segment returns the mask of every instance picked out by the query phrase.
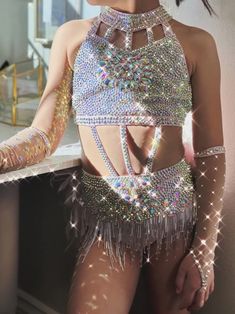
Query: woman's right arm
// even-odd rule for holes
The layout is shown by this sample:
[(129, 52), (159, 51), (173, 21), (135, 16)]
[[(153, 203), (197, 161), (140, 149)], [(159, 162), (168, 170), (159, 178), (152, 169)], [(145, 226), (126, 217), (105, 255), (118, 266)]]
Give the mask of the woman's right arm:
[(72, 107), (71, 104), (73, 71), (70, 66), (67, 55), (68, 32), (71, 27), (70, 23), (65, 23), (57, 29), (53, 42), (50, 55), (48, 77), (46, 86), (42, 96), (33, 121), (31, 125), (15, 134), (15, 135), (0, 143), (0, 173), (4, 173), (38, 163), (55, 151), (63, 135), (70, 116)]

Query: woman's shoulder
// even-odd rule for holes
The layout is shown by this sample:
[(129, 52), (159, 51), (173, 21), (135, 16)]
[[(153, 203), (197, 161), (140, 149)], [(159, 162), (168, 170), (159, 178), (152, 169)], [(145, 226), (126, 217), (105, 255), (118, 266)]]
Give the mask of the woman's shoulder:
[(172, 28), (172, 29), (180, 42), (185, 52), (185, 54), (188, 60), (189, 66), (192, 74), (193, 69), (198, 61), (202, 58), (206, 58), (213, 55), (217, 52), (216, 43), (214, 36), (208, 31), (202, 28), (185, 24), (178, 21), (179, 20), (172, 19), (170, 23)]
[(176, 20), (172, 20), (172, 26), (176, 34), (177, 35), (181, 38), (189, 45), (195, 50), (199, 50), (207, 48), (212, 48), (213, 50), (216, 44), (214, 36), (208, 31), (202, 28), (185, 24), (180, 22)]
[(96, 17), (91, 17), (93, 18), (71, 20), (59, 26), (55, 34), (54, 38), (56, 37), (60, 37), (60, 41), (66, 46), (68, 61), (72, 69), (74, 67), (73, 66), (77, 51), (84, 40), (93, 22)]
[(81, 19), (76, 19), (68, 21), (64, 23), (60, 26), (58, 27), (57, 32), (61, 32), (69, 34), (68, 33), (68, 32), (71, 34), (77, 31), (79, 33), (86, 31), (87, 27), (88, 29), (96, 17), (91, 17), (93, 18)]

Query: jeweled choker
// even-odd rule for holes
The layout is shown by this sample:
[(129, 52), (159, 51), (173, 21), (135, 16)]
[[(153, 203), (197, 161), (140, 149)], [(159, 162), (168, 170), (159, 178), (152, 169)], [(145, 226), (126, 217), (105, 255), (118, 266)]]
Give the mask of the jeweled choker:
[(127, 13), (119, 11), (111, 7), (106, 6), (100, 14), (100, 19), (105, 23), (111, 27), (127, 32), (133, 31), (137, 31), (143, 29), (150, 28), (165, 21), (172, 19), (172, 17), (161, 4), (159, 6), (151, 10), (141, 13)]

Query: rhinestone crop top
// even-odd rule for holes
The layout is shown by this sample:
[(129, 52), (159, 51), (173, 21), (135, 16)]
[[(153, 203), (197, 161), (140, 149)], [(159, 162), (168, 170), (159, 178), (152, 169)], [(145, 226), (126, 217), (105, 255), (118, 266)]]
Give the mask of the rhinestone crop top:
[[(126, 125), (149, 125), (158, 126), (162, 125), (183, 126), (186, 115), (192, 109), (192, 93), (189, 74), (183, 49), (168, 21), (172, 18), (161, 4), (156, 8), (142, 14), (131, 14), (118, 11), (110, 7), (106, 7), (94, 20), (92, 25), (76, 56), (74, 64), (73, 89), (72, 104), (74, 111), (74, 120), (76, 124), (91, 126), (95, 141), (111, 172), (115, 172), (106, 155), (96, 130), (96, 125), (119, 125), (124, 155), (127, 150), (126, 143)], [(136, 49), (132, 49), (133, 31), (146, 30), (148, 44)], [(109, 41), (115, 29), (126, 33), (125, 48), (120, 48)], [(160, 24), (162, 25), (164, 36), (158, 40), (154, 40), (153, 27)], [(103, 37), (96, 34), (101, 22), (105, 23), (108, 27)]]

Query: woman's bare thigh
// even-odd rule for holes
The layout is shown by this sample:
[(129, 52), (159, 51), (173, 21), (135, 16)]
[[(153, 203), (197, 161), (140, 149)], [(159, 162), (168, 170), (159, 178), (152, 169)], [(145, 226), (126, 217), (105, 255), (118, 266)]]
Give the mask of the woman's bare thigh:
[(103, 313), (122, 314), (128, 314), (130, 308), (134, 297), (138, 282), (140, 271), (137, 260), (131, 262), (129, 253), (127, 251), (125, 270), (122, 270), (118, 264), (114, 264), (115, 268), (111, 268), (109, 261), (109, 257), (105, 254), (102, 243), (95, 242), (86, 257), (82, 264), (80, 261), (75, 267), (74, 273), (70, 290), (68, 305), (66, 314), (86, 314), (90, 313), (99, 314)]
[[(170, 248), (168, 255), (162, 250), (158, 260), (150, 259), (150, 263), (145, 263), (145, 276), (148, 289), (149, 302), (150, 302), (152, 310), (152, 314), (189, 314), (190, 312), (183, 310), (179, 310), (180, 296), (176, 294), (175, 289), (175, 282), (177, 271), (181, 261), (185, 255), (183, 247), (183, 238), (182, 235), (177, 241), (176, 239), (175, 244), (171, 250)], [(150, 256), (154, 256), (155, 244), (153, 243), (151, 247)], [(188, 244), (190, 243), (190, 238)]]

